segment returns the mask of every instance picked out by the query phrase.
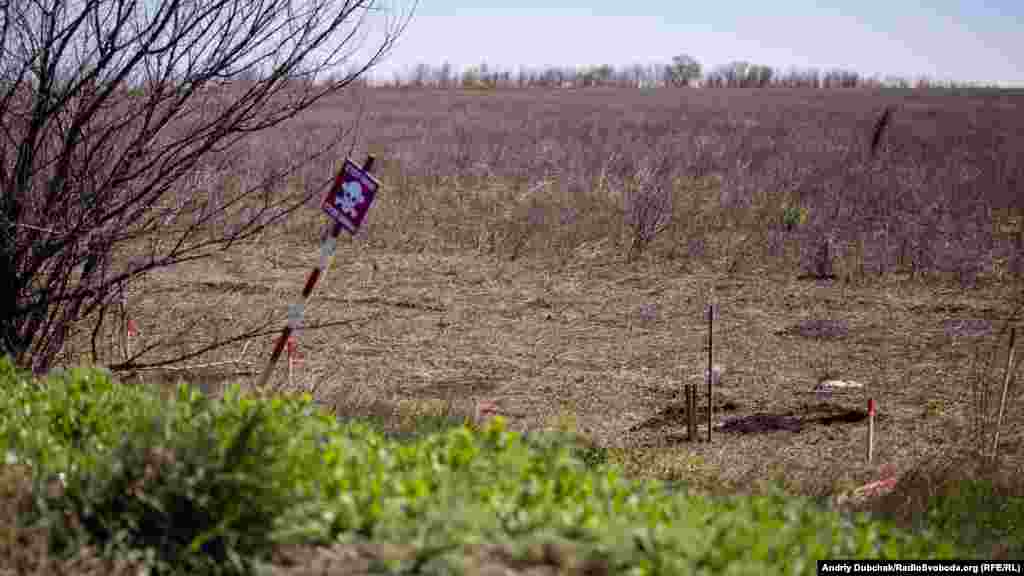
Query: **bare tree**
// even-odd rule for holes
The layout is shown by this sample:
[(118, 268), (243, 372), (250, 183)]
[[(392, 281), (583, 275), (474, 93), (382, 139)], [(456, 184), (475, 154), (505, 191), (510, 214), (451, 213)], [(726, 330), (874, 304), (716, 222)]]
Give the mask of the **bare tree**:
[[(383, 12), (379, 0), (174, 0), (163, 2), (132, 0), (34, 0), (30, 2), (0, 2), (0, 354), (10, 354), (18, 364), (42, 372), (49, 368), (75, 323), (94, 318), (96, 334), (115, 293), (153, 269), (208, 256), (277, 222), (320, 192), (285, 193), (272, 184), (287, 173), (272, 174), (259, 185), (220, 198), (180, 197), (174, 192), (211, 162), (224, 157), (245, 136), (284, 123), (324, 98), (344, 89), (381, 61), (408, 23), (416, 3), (396, 12)], [(215, 235), (203, 226), (229, 211), (249, 214)], [(132, 246), (134, 258), (114, 258), (120, 248)], [(371, 22), (379, 18), (383, 25), (371, 42)]]
[(657, 236), (669, 227), (671, 223), (673, 204), (673, 163), (670, 155), (663, 153), (650, 157), (645, 157), (633, 167), (627, 169), (627, 181), (622, 182), (625, 218), (630, 235), (627, 260), (631, 262), (637, 259)]

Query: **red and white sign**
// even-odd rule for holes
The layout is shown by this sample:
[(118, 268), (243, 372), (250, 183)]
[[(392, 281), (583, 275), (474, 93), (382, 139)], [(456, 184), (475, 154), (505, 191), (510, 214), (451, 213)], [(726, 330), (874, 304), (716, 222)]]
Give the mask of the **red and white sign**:
[(331, 189), (325, 197), (321, 207), (334, 220), (351, 234), (355, 234), (363, 221), (374, 199), (380, 184), (375, 178), (354, 163), (350, 159), (346, 159), (343, 169), (339, 172)]

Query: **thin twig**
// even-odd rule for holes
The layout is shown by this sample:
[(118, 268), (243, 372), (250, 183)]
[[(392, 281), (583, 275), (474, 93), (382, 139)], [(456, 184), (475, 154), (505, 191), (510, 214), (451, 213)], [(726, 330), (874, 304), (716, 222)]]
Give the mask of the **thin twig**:
[(1004, 372), (1004, 381), (999, 410), (995, 428), (992, 449), (992, 460), (996, 461), (1001, 426), (1003, 420), (1009, 387), (1012, 377), (1015, 372), (1014, 360), (1015, 350), (1015, 337), (1016, 329), (1011, 327), (1008, 351), (1008, 356)]
[[(170, 372), (187, 371), (210, 368), (227, 365), (253, 365), (252, 362), (233, 360), (220, 361), (202, 364), (183, 366), (162, 366), (138, 368), (134, 370), (138, 372), (149, 371), (166, 371)], [(253, 371), (245, 371), (246, 374), (253, 374)]]
[[(217, 349), (222, 348), (236, 342), (247, 341), (279, 333), (280, 329), (267, 330), (255, 329), (255, 330), (224, 340), (210, 344), (190, 353), (180, 355), (172, 359), (143, 364), (137, 364), (133, 362), (116, 364), (106, 367), (113, 371), (134, 371), (165, 368), (177, 363), (192, 359)], [(366, 318), (352, 319), (327, 322), (302, 327), (300, 331), (309, 331), (326, 328), (355, 324), (365, 321), (375, 320), (379, 315), (375, 314)], [(137, 353), (138, 357), (158, 346), (152, 346)]]
[(55, 230), (36, 226), (22, 223), (16, 223), (15, 226), (19, 227), (28, 228), (34, 230), (54, 234), (58, 233)]

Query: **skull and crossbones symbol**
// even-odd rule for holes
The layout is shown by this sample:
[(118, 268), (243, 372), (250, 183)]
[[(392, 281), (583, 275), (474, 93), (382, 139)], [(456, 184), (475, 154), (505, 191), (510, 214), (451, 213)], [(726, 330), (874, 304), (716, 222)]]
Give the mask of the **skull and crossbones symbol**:
[(356, 207), (362, 204), (365, 199), (362, 186), (357, 181), (349, 181), (344, 183), (341, 190), (336, 197), (335, 201), (335, 205), (340, 211), (353, 218), (358, 217), (358, 211)]

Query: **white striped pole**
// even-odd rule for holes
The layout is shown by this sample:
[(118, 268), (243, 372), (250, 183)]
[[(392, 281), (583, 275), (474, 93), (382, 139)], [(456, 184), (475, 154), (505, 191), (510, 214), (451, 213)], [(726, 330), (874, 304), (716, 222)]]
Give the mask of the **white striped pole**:
[(294, 386), (293, 376), (294, 372), (294, 367), (298, 360), (298, 353), (297, 342), (294, 335), (289, 337), (286, 345), (288, 360), (288, 384), (290, 388)]
[[(290, 336), (301, 324), (304, 313), (304, 306), (322, 273), (326, 268), (337, 247), (337, 239), (343, 229), (340, 223), (335, 222), (327, 238), (321, 243), (319, 264), (310, 272), (302, 292), (300, 303), (289, 307), (288, 321), (279, 338), (257, 385), (257, 389), (261, 390), (266, 386), (272, 372), (283, 351)], [(374, 161), (374, 156), (369, 155), (362, 168), (367, 174), (371, 171)], [(340, 172), (335, 182), (339, 182), (344, 172)]]

